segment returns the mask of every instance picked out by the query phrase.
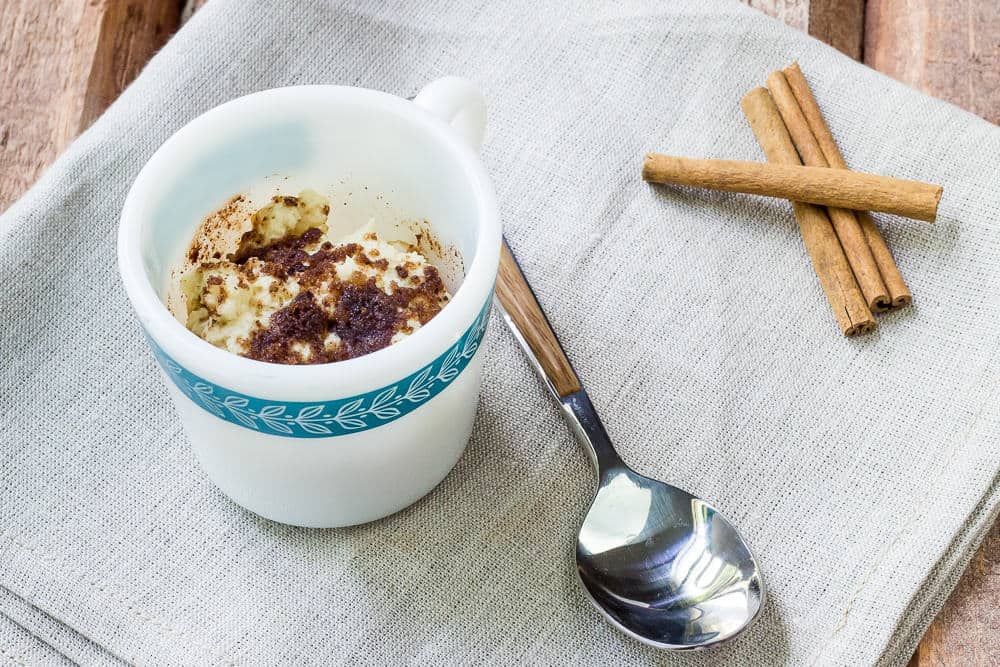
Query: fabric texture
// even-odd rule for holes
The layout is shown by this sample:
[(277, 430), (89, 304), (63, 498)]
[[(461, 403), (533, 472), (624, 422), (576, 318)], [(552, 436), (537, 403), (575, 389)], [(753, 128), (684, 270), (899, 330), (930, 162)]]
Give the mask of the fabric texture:
[(0, 614), (0, 665), (20, 667), (27, 667), (31, 665), (72, 665), (73, 663), (3, 614)]
[[(341, 3), (211, 0), (152, 61), (140, 77), (0, 221), (0, 583), (37, 637), (85, 662), (160, 664), (490, 664), (903, 665), (997, 514), (1000, 453), (1000, 243), (996, 189), (1000, 179), (1000, 128), (898, 84), (738, 3), (691, 0), (610, 3), (510, 2)], [(129, 185), (155, 148), (192, 117), (241, 94), (281, 85), (325, 83), (365, 86), (409, 97), (432, 79), (449, 73), (480, 83), (491, 113), (482, 155), (498, 192), (506, 233), (626, 461), (643, 473), (674, 483), (714, 503), (743, 531), (762, 563), (769, 598), (758, 622), (738, 640), (710, 653), (669, 655), (635, 643), (600, 620), (578, 588), (570, 554), (595, 483), (589, 464), (498, 318), (491, 324), (482, 399), (470, 448), (447, 479), (421, 502), (384, 520), (348, 529), (308, 531), (263, 520), (225, 499), (199, 471), (116, 275), (116, 221)], [(937, 224), (879, 217), (915, 299), (913, 307), (881, 317), (873, 336), (842, 338), (809, 264), (787, 201), (648, 186), (638, 176), (644, 152), (763, 160), (738, 106), (741, 95), (795, 58), (800, 62), (853, 169), (942, 183), (945, 191)], [(5, 654), (25, 655), (28, 640), (7, 617), (0, 625)]]
[[(35, 638), (44, 638), (44, 642), (36, 639), (44, 651), (45, 659), (29, 654), (20, 657), (30, 665), (41, 664), (63, 664), (58, 661), (63, 660), (67, 664), (117, 666), (125, 664), (98, 645), (54, 617), (4, 588), (0, 587), (0, 621), (5, 621), (10, 627), (18, 629), (20, 634)], [(7, 640), (0, 640), (0, 648), (9, 647)]]

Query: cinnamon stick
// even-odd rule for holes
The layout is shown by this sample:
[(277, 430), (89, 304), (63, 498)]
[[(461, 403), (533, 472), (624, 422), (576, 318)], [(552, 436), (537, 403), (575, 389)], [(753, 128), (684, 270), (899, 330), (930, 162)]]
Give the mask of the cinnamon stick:
[[(867, 240), (859, 222), (852, 211), (843, 208), (829, 207), (827, 212), (856, 279), (869, 307), (875, 312), (887, 311), (891, 304), (889, 294)], [(777, 71), (769, 75), (766, 81), (768, 89), (804, 164), (816, 167), (829, 167), (828, 163), (804, 116), (783, 72)]]
[[(849, 336), (874, 330), (875, 321), (855, 280), (853, 273), (830, 221), (823, 209), (800, 201), (791, 201), (804, 243), (812, 261), (815, 272), (844, 335)], [(741, 107), (757, 139), (769, 161), (783, 165), (797, 165), (801, 164), (791, 139), (771, 96), (766, 88), (757, 88), (746, 94), (741, 102)]]
[(933, 222), (941, 192), (941, 186), (853, 171), (797, 165), (689, 158), (652, 153), (646, 155), (642, 173), (644, 179), (650, 182), (675, 184), (769, 196), (821, 205), (858, 210), (876, 210)]
[[(809, 127), (825, 159), (830, 167), (838, 169), (848, 169), (846, 162), (823, 116), (808, 84), (797, 63), (793, 64), (783, 70), (788, 84)], [(912, 302), (912, 295), (901, 274), (884, 239), (871, 215), (866, 211), (855, 211), (856, 216), (879, 270), (882, 279), (888, 290), (892, 308), (902, 307)]]

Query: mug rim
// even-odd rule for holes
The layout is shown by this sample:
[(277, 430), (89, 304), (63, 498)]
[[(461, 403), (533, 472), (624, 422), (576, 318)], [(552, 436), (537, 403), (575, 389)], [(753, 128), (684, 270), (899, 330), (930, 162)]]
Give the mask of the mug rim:
[[(323, 400), (371, 391), (413, 373), (462, 338), (492, 295), (500, 253), (501, 233), (497, 203), (492, 184), (478, 155), (447, 123), (422, 107), (389, 93), (358, 87), (319, 84), (283, 87), (254, 92), (209, 109), (180, 128), (156, 150), (139, 172), (129, 190), (120, 217), (118, 239), (118, 266), (127, 295), (145, 332), (162, 350), (180, 365), (215, 384), (247, 394), (278, 401)], [(142, 231), (148, 219), (146, 204), (161, 186), (159, 176), (200, 137), (225, 118), (252, 114), (260, 105), (277, 99), (320, 101), (329, 104), (357, 104), (373, 106), (405, 118), (443, 147), (449, 158), (457, 161), (474, 200), (476, 233), (472, 259), (466, 263), (465, 278), (448, 303), (431, 321), (403, 340), (363, 356), (324, 364), (294, 365), (278, 364), (250, 359), (212, 345), (189, 330), (170, 313), (148, 277), (142, 257)]]

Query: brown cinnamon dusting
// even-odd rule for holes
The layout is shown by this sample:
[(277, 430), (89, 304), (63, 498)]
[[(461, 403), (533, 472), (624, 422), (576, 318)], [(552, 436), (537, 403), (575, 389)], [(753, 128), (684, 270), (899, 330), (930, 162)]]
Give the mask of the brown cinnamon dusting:
[(305, 262), (309, 259), (309, 255), (304, 248), (317, 242), (322, 235), (322, 231), (314, 227), (309, 229), (300, 236), (282, 240), (265, 246), (253, 249), (234, 259), (237, 264), (244, 264), (251, 258), (260, 258), (265, 264), (264, 271), (281, 278), (305, 270)]
[(388, 269), (388, 261), (384, 258), (376, 260), (372, 260), (366, 253), (360, 253), (355, 257), (355, 261), (360, 265), (374, 266), (384, 271)]
[[(396, 276), (390, 282), (389, 263), (374, 247), (367, 250), (359, 243), (334, 244), (328, 241), (320, 242), (326, 232), (317, 227), (257, 247), (243, 243), (255, 227), (256, 214), (246, 209), (247, 199), (239, 194), (207, 219), (187, 252), (187, 259), (207, 271), (223, 259), (218, 247), (228, 247), (227, 239), (250, 223), (252, 228), (238, 240), (242, 253), (225, 255), (225, 263), (236, 264), (236, 287), (245, 291), (264, 273), (276, 278), (265, 287), (273, 296), (286, 289), (290, 275), (301, 291), (281, 309), (272, 312), (264, 326), (258, 304), (256, 329), (238, 341), (245, 357), (273, 363), (296, 364), (326, 363), (354, 358), (389, 346), (397, 333), (412, 334), (418, 323), (422, 326), (435, 316), (447, 301), (447, 292), (436, 267), (407, 261), (394, 267)], [(228, 299), (225, 280), (219, 275), (205, 275), (204, 290), (213, 294), (215, 307)], [(346, 279), (341, 278), (348, 257), (365, 269), (375, 266), (383, 272), (381, 277), (370, 277), (360, 270)], [(433, 236), (426, 232), (417, 234), (417, 246), (409, 245), (408, 250), (420, 253), (419, 245), (433, 245)], [(277, 194), (271, 201), (288, 206), (301, 206), (303, 199)], [(362, 237), (367, 241), (379, 240), (374, 232)], [(328, 204), (320, 209), (324, 215), (330, 213)], [(422, 267), (422, 274), (413, 273)]]
[(290, 304), (273, 314), (267, 327), (259, 330), (252, 335), (247, 356), (253, 359), (275, 363), (302, 363), (301, 355), (292, 348), (297, 343), (307, 346), (313, 353), (307, 363), (322, 363), (330, 361), (323, 348), (323, 341), (328, 329), (326, 314), (313, 297), (312, 292), (303, 292), (296, 296)]
[(342, 344), (338, 351), (338, 360), (356, 357), (381, 349), (389, 345), (397, 327), (399, 311), (408, 301), (400, 291), (388, 296), (376, 283), (375, 278), (370, 278), (360, 285), (351, 283), (344, 286), (334, 314), (330, 321), (330, 329), (340, 337)]
[(198, 233), (192, 241), (187, 251), (186, 256), (190, 263), (206, 262), (212, 259), (221, 259), (221, 254), (215, 248), (221, 244), (225, 235), (233, 229), (238, 229), (250, 217), (250, 213), (246, 208), (247, 201), (245, 195), (236, 195), (229, 199), (221, 208), (210, 215), (203, 221)]
[[(272, 315), (268, 325), (259, 329), (252, 335), (246, 356), (258, 360), (284, 364), (325, 363), (358, 357), (388, 346), (397, 331), (412, 333), (409, 317), (425, 324), (441, 310), (445, 288), (437, 268), (425, 266), (422, 281), (416, 275), (409, 277), (413, 287), (397, 286), (389, 295), (377, 284), (376, 279), (357, 271), (346, 281), (337, 276), (337, 267), (349, 256), (359, 264), (388, 269), (387, 259), (371, 260), (355, 242), (335, 247), (326, 242), (311, 255), (304, 248), (315, 243), (321, 235), (320, 229), (312, 228), (301, 236), (284, 240), (256, 250), (241, 260), (244, 264), (252, 257), (262, 259), (265, 271), (277, 277), (298, 274), (298, 282), (304, 290), (288, 305)], [(330, 333), (340, 338), (340, 345), (330, 350), (323, 344)], [(320, 303), (313, 294), (321, 289), (329, 295)], [(397, 274), (409, 276), (405, 268), (397, 266)], [(302, 353), (302, 348), (309, 348), (308, 357)]]

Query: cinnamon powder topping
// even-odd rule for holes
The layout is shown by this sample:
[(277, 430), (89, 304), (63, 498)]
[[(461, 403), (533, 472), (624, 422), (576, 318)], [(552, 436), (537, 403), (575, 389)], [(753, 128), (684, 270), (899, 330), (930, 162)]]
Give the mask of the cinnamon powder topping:
[[(358, 357), (389, 346), (429, 322), (450, 299), (440, 275), (415, 245), (383, 241), (370, 225), (340, 242), (330, 241), (327, 199), (314, 191), (304, 190), (299, 196), (277, 195), (263, 208), (251, 214), (242, 198), (233, 198), (225, 209), (207, 219), (186, 256), (192, 266), (178, 282), (186, 303), (186, 324), (190, 330), (216, 346), (259, 361), (288, 364), (328, 363)], [(205, 232), (217, 229), (223, 232), (209, 238)]]

